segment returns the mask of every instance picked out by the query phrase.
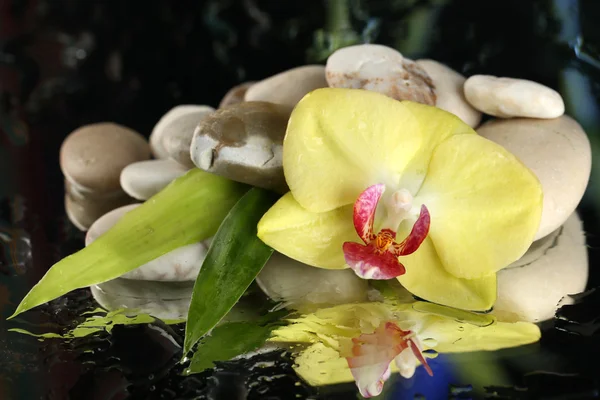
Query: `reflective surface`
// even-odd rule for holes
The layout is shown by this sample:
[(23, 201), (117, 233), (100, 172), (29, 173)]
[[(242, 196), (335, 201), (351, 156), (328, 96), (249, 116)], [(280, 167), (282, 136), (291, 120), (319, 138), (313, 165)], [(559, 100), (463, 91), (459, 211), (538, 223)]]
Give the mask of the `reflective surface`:
[[(81, 313), (96, 308), (88, 290), (80, 290), (9, 322), (4, 321), (25, 294), (54, 262), (82, 248), (84, 235), (68, 222), (63, 209), (63, 181), (57, 161), (61, 140), (76, 127), (90, 122), (113, 121), (132, 127), (146, 136), (163, 113), (176, 104), (193, 103), (216, 106), (224, 93), (233, 85), (246, 80), (255, 80), (307, 62), (307, 51), (313, 44), (313, 33), (327, 24), (321, 1), (292, 2), (268, 1), (146, 1), (143, 6), (135, 2), (3, 0), (0, 4), (0, 307), (0, 399), (71, 399), (314, 398), (343, 399), (359, 397), (352, 383), (318, 391), (301, 383), (293, 373), (289, 353), (269, 353), (250, 360), (221, 363), (215, 372), (183, 378), (178, 362), (184, 327), (161, 324), (115, 328), (111, 336), (104, 334), (72, 341), (44, 340), (6, 331), (14, 326), (36, 332), (57, 332), (81, 319)], [(583, 218), (589, 246), (590, 266), (589, 288), (600, 287), (599, 249), (600, 243), (600, 115), (598, 101), (600, 31), (597, 27), (600, 6), (594, 2), (561, 1), (501, 2), (447, 1), (350, 1), (352, 25), (357, 36), (394, 46), (411, 58), (431, 57), (467, 74), (483, 73), (532, 79), (561, 90), (569, 113), (583, 125), (591, 140), (594, 153), (592, 180), (579, 210)], [(435, 377), (430, 379), (420, 368), (411, 381), (393, 377), (382, 398), (554, 398), (585, 399), (599, 397), (600, 323), (600, 289), (559, 310), (557, 319), (544, 323), (541, 343), (498, 352), (441, 356), (431, 362)]]

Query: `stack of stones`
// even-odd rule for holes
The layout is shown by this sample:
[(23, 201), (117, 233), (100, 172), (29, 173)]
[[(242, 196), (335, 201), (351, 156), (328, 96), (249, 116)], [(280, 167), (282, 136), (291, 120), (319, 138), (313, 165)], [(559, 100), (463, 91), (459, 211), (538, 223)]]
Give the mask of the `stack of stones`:
[[(147, 144), (140, 142), (133, 156), (110, 171), (110, 185), (92, 187), (99, 193), (124, 193), (143, 202), (189, 169), (196, 167), (240, 182), (281, 192), (287, 191), (282, 165), (282, 148), (287, 122), (292, 109), (303, 96), (316, 88), (330, 87), (362, 89), (376, 91), (398, 100), (410, 100), (438, 107), (456, 115), (483, 136), (503, 146), (517, 157), (538, 176), (543, 188), (544, 200), (541, 223), (533, 245), (522, 258), (498, 274), (498, 298), (493, 313), (504, 320), (541, 321), (552, 317), (557, 307), (570, 301), (568, 295), (584, 291), (588, 275), (587, 253), (581, 221), (575, 211), (586, 189), (591, 169), (591, 150), (587, 136), (579, 124), (564, 114), (564, 104), (560, 94), (550, 88), (527, 80), (478, 75), (467, 78), (445, 65), (432, 60), (410, 60), (392, 48), (378, 45), (359, 45), (340, 49), (330, 56), (325, 66), (311, 65), (295, 68), (257, 82), (248, 82), (232, 88), (224, 97), (217, 110), (204, 105), (184, 105), (173, 108), (160, 119), (150, 137), (150, 147), (155, 160), (148, 160)], [(324, 296), (319, 293), (340, 293), (351, 287), (355, 301), (367, 298), (369, 287), (347, 271), (326, 271), (306, 266), (282, 256), (275, 256), (267, 265), (257, 280), (265, 292), (278, 300), (296, 302), (300, 299), (313, 299), (315, 303), (347, 302), (348, 298)], [(159, 258), (154, 266), (144, 266), (119, 279), (119, 304), (123, 307), (124, 280), (192, 282), (197, 274), (208, 244), (203, 242), (188, 254), (195, 259), (183, 267), (171, 253)], [(95, 236), (109, 229), (129, 208), (119, 208), (96, 222), (87, 234)], [(68, 181), (88, 185), (83, 168), (77, 175), (72, 168), (65, 168), (61, 152), (61, 163)], [(310, 277), (316, 284), (285, 285), (285, 274)], [(106, 299), (112, 289), (106, 284), (93, 290), (100, 304), (115, 305)], [(106, 212), (128, 201), (105, 204)], [(114, 171), (120, 168), (120, 188), (116, 185)], [(161, 298), (153, 285), (148, 297)], [(77, 147), (72, 146), (71, 157), (79, 157)], [(95, 218), (89, 218), (79, 227), (88, 227)], [(481, 125), (483, 113), (493, 117)], [(140, 297), (138, 285), (131, 297)], [(122, 130), (124, 136), (136, 135), (127, 130)], [(187, 307), (189, 299), (182, 301), (182, 307)], [(72, 209), (69, 214), (75, 222)]]
[(130, 203), (134, 200), (120, 187), (119, 180), (121, 172), (128, 164), (150, 159), (150, 149), (144, 137), (138, 133), (123, 126), (112, 123), (98, 123), (81, 127), (70, 134), (63, 143), (60, 152), (60, 166), (65, 178), (65, 209), (70, 220), (78, 228), (84, 231), (88, 229), (94, 221), (110, 210)]
[[(194, 129), (205, 116), (214, 111), (212, 107), (191, 105), (176, 107), (164, 116), (156, 125), (150, 137), (150, 144), (142, 135), (128, 128), (112, 123), (101, 123), (84, 126), (71, 133), (63, 142), (60, 154), (60, 163), (65, 179), (65, 207), (67, 215), (73, 224), (82, 231), (87, 231), (85, 242), (87, 246), (109, 229), (126, 213), (135, 208), (161, 190), (173, 180), (187, 172), (193, 165), (190, 158), (189, 149)], [(164, 319), (181, 319), (186, 317), (194, 281), (203, 262), (211, 239), (179, 248), (140, 267), (116, 280), (92, 287), (92, 292), (100, 304), (109, 309), (126, 307), (138, 309), (142, 304), (147, 312)]]

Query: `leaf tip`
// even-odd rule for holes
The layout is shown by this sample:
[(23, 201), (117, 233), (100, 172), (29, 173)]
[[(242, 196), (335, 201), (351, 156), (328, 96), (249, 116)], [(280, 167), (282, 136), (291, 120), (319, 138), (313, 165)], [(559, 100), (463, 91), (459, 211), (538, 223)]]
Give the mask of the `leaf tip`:
[(18, 305), (18, 306), (14, 312), (13, 313), (13, 314), (6, 318), (7, 322), (9, 320), (11, 320), (20, 314), (28, 310), (30, 308), (24, 303), (25, 299)]

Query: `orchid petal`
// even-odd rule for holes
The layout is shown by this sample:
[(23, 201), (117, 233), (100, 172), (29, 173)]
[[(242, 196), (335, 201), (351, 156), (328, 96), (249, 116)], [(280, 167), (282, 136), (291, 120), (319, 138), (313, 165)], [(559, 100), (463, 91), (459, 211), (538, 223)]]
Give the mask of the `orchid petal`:
[(263, 216), (258, 225), (258, 237), (265, 243), (284, 255), (306, 264), (321, 268), (336, 269), (346, 268), (342, 246), (345, 241), (360, 241), (352, 225), (352, 206), (348, 206), (324, 213), (312, 213), (303, 208), (294, 198), (291, 193), (287, 193)]
[(455, 115), (435, 107), (428, 106), (423, 104), (407, 101), (401, 103), (409, 110), (419, 123), (421, 135), (422, 139), (418, 150), (414, 156), (406, 166), (398, 186), (406, 189), (415, 194), (424, 180), (428, 167), (433, 151), (438, 145), (451, 136), (467, 134), (476, 136), (476, 132)]
[[(423, 139), (419, 122), (403, 103), (378, 93), (362, 90), (326, 88), (316, 90), (306, 95), (296, 106), (289, 120), (283, 147), (283, 163), (285, 178), (295, 198), (306, 209), (313, 212), (325, 212), (353, 203), (364, 189), (375, 183), (396, 184), (405, 167), (419, 150)], [(435, 107), (430, 107), (430, 112), (434, 113)]]
[[(420, 246), (418, 251), (401, 258), (407, 272), (397, 278), (404, 287), (415, 295), (429, 301), (466, 310), (479, 311), (487, 311), (493, 307), (497, 293), (495, 273), (476, 279), (467, 279), (459, 278), (446, 271), (437, 253), (431, 238), (428, 236)], [(400, 227), (397, 235), (401, 236), (407, 232), (411, 225), (411, 221), (404, 221)]]
[(540, 222), (542, 206), (542, 189), (537, 177), (514, 156), (497, 144), (477, 135), (458, 135), (448, 139), (435, 148), (426, 178), (414, 201), (427, 205), (431, 214), (432, 223), (429, 234), (445, 270), (460, 278), (478, 278), (494, 273), (520, 258), (532, 243)]
[(364, 90), (327, 88), (316, 90), (308, 94), (297, 104), (289, 120), (283, 147), (283, 163), (286, 180), (294, 196), (303, 207), (313, 212), (323, 212), (353, 203), (365, 187), (377, 182), (406, 188), (415, 193), (423, 180), (434, 148), (449, 136), (460, 134), (476, 134), (471, 128), (454, 115), (435, 107), (426, 106), (406, 101), (400, 102), (379, 93)]
[(405, 256), (414, 253), (420, 246), (427, 236), (430, 225), (430, 216), (427, 207), (423, 204), (421, 207), (420, 214), (409, 235), (399, 244), (394, 244), (394, 254), (398, 256)]
[(364, 279), (386, 280), (394, 278), (404, 274), (405, 270), (404, 266), (399, 262), (398, 257), (387, 251), (380, 254), (376, 254), (374, 245), (364, 245), (352, 242), (346, 242), (343, 246), (343, 251), (346, 263), (360, 277)]
[(376, 207), (385, 189), (385, 185), (381, 184), (377, 184), (367, 188), (367, 189), (362, 192), (354, 204), (353, 211), (353, 220), (355, 229), (360, 238), (368, 245), (374, 238), (373, 229)]

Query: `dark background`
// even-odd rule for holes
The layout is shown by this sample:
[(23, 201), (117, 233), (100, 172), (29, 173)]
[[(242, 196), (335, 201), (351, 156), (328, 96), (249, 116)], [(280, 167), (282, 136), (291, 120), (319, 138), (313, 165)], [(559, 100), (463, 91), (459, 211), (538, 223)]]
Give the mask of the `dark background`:
[[(590, 250), (590, 288), (599, 286), (600, 204), (598, 79), (600, 70), (600, 1), (583, 1), (347, 0), (349, 25), (341, 24), (335, 1), (249, 0), (202, 1), (134, 0), (0, 0), (0, 317), (0, 399), (71, 399), (304, 398), (357, 398), (352, 384), (317, 392), (295, 379), (288, 355), (262, 356), (277, 363), (268, 369), (250, 369), (254, 361), (221, 364), (216, 373), (182, 378), (176, 365), (180, 351), (167, 337), (182, 342), (183, 328), (161, 325), (116, 328), (111, 337), (104, 335), (72, 342), (44, 341), (5, 331), (12, 327), (58, 331), (94, 306), (86, 289), (76, 292), (9, 323), (4, 321), (25, 294), (55, 261), (83, 247), (83, 235), (66, 220), (63, 207), (63, 183), (57, 160), (61, 140), (76, 127), (93, 122), (114, 121), (148, 135), (160, 116), (177, 104), (207, 104), (215, 107), (228, 89), (239, 82), (259, 79), (308, 62), (320, 63), (339, 42), (368, 41), (394, 46), (409, 58), (436, 58), (468, 76), (477, 73), (533, 79), (561, 91), (569, 113), (583, 125), (592, 142), (594, 161), (591, 184), (579, 210), (584, 219)], [(544, 324), (542, 343), (485, 356), (462, 355), (450, 361), (483, 370), (492, 365), (510, 376), (512, 386), (496, 387), (493, 374), (477, 379), (443, 374), (434, 381), (395, 382), (387, 398), (411, 398), (416, 393), (428, 393), (427, 398), (538, 398), (583, 399), (599, 397), (600, 355), (600, 295), (597, 291), (561, 311), (560, 318)]]

